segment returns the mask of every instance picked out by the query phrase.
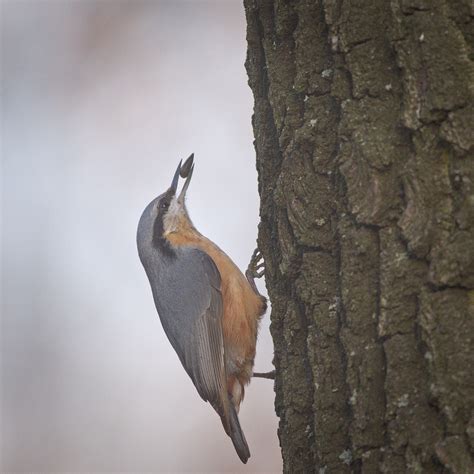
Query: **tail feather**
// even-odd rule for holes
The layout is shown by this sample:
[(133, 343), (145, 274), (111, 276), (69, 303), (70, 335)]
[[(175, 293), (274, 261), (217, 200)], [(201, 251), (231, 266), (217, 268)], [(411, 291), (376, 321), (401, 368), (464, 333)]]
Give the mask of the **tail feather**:
[(236, 451), (239, 457), (243, 463), (247, 463), (250, 456), (250, 452), (243, 432), (239, 421), (237, 413), (231, 400), (229, 406), (230, 433), (228, 433), (232, 441)]

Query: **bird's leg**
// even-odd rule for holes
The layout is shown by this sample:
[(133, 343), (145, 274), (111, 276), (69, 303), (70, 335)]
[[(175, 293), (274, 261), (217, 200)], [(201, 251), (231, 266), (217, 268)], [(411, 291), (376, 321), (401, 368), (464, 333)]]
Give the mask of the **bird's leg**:
[[(255, 278), (261, 278), (265, 273), (265, 264), (261, 253), (257, 247), (252, 256), (248, 267), (246, 273), (246, 277), (255, 293), (261, 298), (263, 305), (262, 314), (266, 311), (267, 305), (266, 298), (261, 295), (258, 290), (255, 283)], [(271, 379), (275, 380), (275, 370), (268, 372), (264, 373), (256, 372), (253, 373), (253, 377)]]
[(258, 248), (256, 248), (252, 255), (250, 262), (245, 274), (252, 288), (257, 295), (261, 296), (256, 286), (255, 282), (255, 278), (261, 278), (265, 273), (265, 266), (262, 255)]
[(253, 373), (253, 377), (263, 378), (270, 379), (275, 379), (275, 375), (276, 371), (274, 370), (272, 370), (272, 371), (264, 373), (255, 372)]

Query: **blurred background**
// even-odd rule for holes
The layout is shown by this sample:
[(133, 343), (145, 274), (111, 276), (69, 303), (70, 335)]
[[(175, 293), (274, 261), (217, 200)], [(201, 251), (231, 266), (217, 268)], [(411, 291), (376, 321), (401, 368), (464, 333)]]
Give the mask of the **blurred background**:
[[(2, 169), (1, 472), (146, 472), (281, 472), (272, 381), (255, 379), (247, 390), (240, 417), (252, 454), (247, 466), (241, 464), (212, 407), (201, 400), (165, 336), (154, 307), (151, 292), (136, 251), (135, 236), (137, 222), (146, 204), (168, 187), (179, 159), (195, 152), (196, 168), (188, 196), (188, 209), (197, 228), (223, 248), (244, 270), (255, 246), (258, 220), (258, 199), (251, 119), (253, 102), (244, 67), (246, 50), (244, 10), (240, 0), (207, 2), (113, 1), (1, 1), (1, 144)], [(272, 351), (268, 313), (262, 322), (255, 370), (271, 370)]]

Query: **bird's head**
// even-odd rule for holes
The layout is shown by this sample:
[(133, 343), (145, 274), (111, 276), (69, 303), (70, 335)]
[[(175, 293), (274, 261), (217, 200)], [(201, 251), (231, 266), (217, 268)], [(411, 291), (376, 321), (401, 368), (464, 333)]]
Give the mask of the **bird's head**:
[[(170, 188), (157, 199), (157, 204), (156, 208), (157, 214), (157, 220), (162, 220), (163, 237), (177, 231), (184, 227), (191, 225), (191, 223), (185, 204), (186, 193), (191, 180), (194, 167), (193, 160), (195, 155), (191, 154), (182, 166), (180, 162), (174, 175)], [(178, 196), (177, 193), (178, 182), (180, 176), (186, 180)]]
[[(166, 240), (168, 235), (181, 231), (186, 231), (194, 228), (188, 214), (185, 204), (186, 193), (192, 177), (194, 166), (194, 154), (191, 154), (184, 163), (180, 160), (169, 189), (153, 200), (144, 211), (140, 219), (138, 227), (137, 240), (139, 248), (143, 245), (149, 244), (150, 240), (154, 247), (161, 247), (165, 250), (168, 245)], [(177, 193), (178, 183), (180, 176), (186, 180), (179, 194)]]

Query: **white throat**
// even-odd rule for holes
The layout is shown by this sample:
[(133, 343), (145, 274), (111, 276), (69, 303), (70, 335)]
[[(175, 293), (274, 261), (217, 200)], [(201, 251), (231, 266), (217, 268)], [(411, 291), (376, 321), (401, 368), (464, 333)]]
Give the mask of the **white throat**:
[(177, 231), (180, 220), (184, 217), (186, 217), (186, 213), (184, 205), (180, 203), (176, 197), (173, 197), (168, 210), (163, 220), (164, 235)]

